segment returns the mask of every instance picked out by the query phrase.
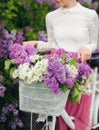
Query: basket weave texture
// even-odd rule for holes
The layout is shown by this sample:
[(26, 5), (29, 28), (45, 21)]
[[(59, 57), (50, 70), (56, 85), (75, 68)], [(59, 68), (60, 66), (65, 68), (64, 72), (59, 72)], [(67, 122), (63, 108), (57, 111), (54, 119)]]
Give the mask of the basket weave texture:
[(61, 115), (62, 111), (64, 109), (69, 93), (69, 89), (65, 94), (64, 92), (60, 90), (60, 93), (55, 95), (55, 94), (52, 93), (49, 88), (45, 86), (44, 83), (40, 82), (29, 84), (28, 84), (25, 82), (20, 80), (19, 85), (19, 102), (20, 110), (28, 112), (44, 114), (53, 115), (57, 116)]

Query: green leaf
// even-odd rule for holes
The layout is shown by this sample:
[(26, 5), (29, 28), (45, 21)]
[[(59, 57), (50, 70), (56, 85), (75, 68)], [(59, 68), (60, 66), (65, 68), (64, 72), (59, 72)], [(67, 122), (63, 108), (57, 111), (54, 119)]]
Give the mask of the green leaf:
[(73, 91), (72, 97), (75, 97), (81, 94), (82, 94), (82, 87), (76, 82), (74, 86)]
[(73, 105), (75, 102), (80, 102), (80, 101), (82, 94), (82, 88), (78, 82), (75, 82), (75, 83), (72, 94), (70, 96), (70, 100)]
[(4, 70), (9, 70), (12, 63), (13, 65), (14, 63), (14, 61), (12, 60), (7, 59), (5, 62), (5, 65)]
[(60, 85), (60, 86), (63, 92), (65, 92), (70, 89), (69, 88), (67, 85), (63, 84)]
[(70, 101), (72, 105), (77, 102), (81, 103), (80, 102), (82, 94), (80, 94), (75, 97), (70, 97)]
[(86, 2), (85, 1), (82, 5), (87, 8), (91, 8), (91, 6)]
[(76, 58), (72, 58), (69, 63), (71, 65), (75, 65), (76, 66), (77, 59)]
[(10, 74), (11, 77), (14, 71), (15, 71), (16, 67), (12, 67), (10, 70), (9, 74)]
[(66, 60), (66, 53), (63, 53), (61, 57), (62, 58), (61, 63), (64, 64), (65, 64)]

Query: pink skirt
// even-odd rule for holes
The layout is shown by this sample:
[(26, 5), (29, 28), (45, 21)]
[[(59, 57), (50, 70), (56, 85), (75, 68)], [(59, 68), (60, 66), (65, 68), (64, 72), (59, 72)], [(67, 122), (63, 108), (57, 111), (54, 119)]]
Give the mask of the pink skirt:
[[(74, 117), (75, 129), (76, 130), (91, 130), (90, 121), (90, 115), (91, 99), (91, 95), (83, 95), (81, 99), (80, 103), (76, 103), (73, 105), (72, 106), (69, 100), (68, 100), (65, 107), (66, 110), (69, 115)], [(65, 123), (63, 119), (61, 117), (57, 117), (57, 130), (71, 130)]]

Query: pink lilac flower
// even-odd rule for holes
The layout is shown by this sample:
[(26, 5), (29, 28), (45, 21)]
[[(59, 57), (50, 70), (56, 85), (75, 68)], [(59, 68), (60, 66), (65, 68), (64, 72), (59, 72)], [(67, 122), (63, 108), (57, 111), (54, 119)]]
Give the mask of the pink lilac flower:
[(0, 97), (4, 97), (6, 89), (4, 86), (0, 86)]

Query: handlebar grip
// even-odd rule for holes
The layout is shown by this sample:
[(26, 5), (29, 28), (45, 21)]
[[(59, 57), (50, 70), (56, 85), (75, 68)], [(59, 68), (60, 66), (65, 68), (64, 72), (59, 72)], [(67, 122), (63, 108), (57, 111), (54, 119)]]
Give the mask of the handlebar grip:
[(99, 56), (99, 52), (94, 52), (93, 51), (92, 56)]

